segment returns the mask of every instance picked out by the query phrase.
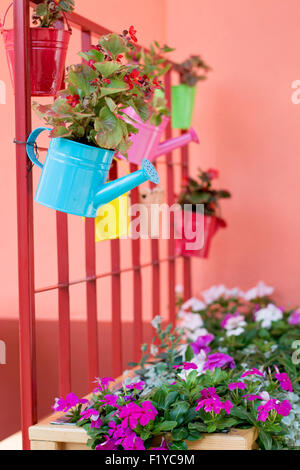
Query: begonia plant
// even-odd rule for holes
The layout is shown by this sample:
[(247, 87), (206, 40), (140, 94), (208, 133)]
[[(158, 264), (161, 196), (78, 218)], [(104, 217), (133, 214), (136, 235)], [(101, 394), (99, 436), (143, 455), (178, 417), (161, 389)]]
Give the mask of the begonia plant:
[(39, 26), (37, 27), (49, 28), (54, 26), (55, 22), (62, 19), (65, 13), (69, 13), (74, 10), (74, 0), (44, 0), (39, 3), (35, 6), (32, 17), (33, 24)]

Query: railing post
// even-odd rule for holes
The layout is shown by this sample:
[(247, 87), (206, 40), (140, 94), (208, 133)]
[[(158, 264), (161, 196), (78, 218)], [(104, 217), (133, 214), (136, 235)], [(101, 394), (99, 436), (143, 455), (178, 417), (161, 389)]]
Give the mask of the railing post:
[[(28, 434), (28, 427), (36, 422), (37, 418), (36, 403), (36, 365), (35, 342), (35, 311), (34, 288), (34, 248), (33, 225), (33, 197), (31, 165), (27, 157), (25, 144), (16, 144), (17, 207), (18, 229), (18, 263), (19, 285), (19, 324), (20, 346), (21, 418), (23, 438), (23, 449), (30, 449), (30, 444)], [(18, 142), (25, 142), (31, 130), (30, 61), (29, 0), (14, 0), (14, 29), (15, 91), (15, 137)]]

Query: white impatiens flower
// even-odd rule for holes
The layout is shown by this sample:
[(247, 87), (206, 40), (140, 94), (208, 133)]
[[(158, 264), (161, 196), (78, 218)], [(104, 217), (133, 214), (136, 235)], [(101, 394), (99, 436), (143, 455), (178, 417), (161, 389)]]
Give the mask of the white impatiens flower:
[(247, 326), (244, 315), (238, 315), (240, 314), (236, 315), (232, 315), (229, 317), (224, 325), (224, 329), (228, 330), (232, 330), (246, 326)]
[(265, 405), (271, 398), (268, 392), (267, 391), (263, 391), (258, 394), (261, 396), (262, 400), (261, 405)]
[(184, 289), (183, 286), (178, 284), (178, 285), (175, 286), (175, 293), (178, 295), (183, 294)]
[(261, 322), (262, 327), (267, 329), (271, 328), (272, 322), (275, 322), (280, 320), (283, 318), (283, 314), (281, 310), (273, 304), (268, 304), (268, 306), (262, 309), (258, 310), (255, 314), (255, 318), (256, 322)]
[(197, 369), (182, 370), (180, 374), (178, 375), (184, 380), (186, 380), (187, 376), (192, 372), (195, 370), (197, 370), (197, 375), (201, 375), (203, 372), (204, 365), (207, 359), (206, 353), (202, 350), (199, 354), (194, 356), (192, 359), (192, 363), (193, 363), (197, 365)]
[(218, 286), (213, 286), (207, 290), (202, 292), (202, 295), (204, 299), (207, 304), (210, 304), (221, 297), (225, 296), (227, 290), (225, 286), (224, 285), (220, 285)]
[(184, 303), (181, 307), (181, 311), (190, 311), (197, 312), (205, 309), (206, 307), (205, 303), (202, 301), (194, 297), (192, 297)]
[(185, 334), (185, 338), (191, 340), (192, 342), (196, 341), (199, 336), (204, 336), (208, 334), (208, 333), (207, 329), (203, 328), (199, 328), (193, 331), (187, 330), (186, 330)]
[(267, 286), (263, 281), (259, 281), (257, 285), (253, 288), (247, 291), (244, 295), (245, 300), (249, 301), (254, 299), (272, 295), (274, 291), (274, 287), (271, 286)]
[(157, 353), (158, 355), (159, 349), (159, 348), (153, 344), (151, 344), (150, 348), (150, 352), (152, 356), (156, 357)]
[(161, 325), (162, 321), (162, 317), (160, 316), (155, 316), (151, 323), (154, 328), (157, 329), (159, 329), (157, 328)]
[(180, 322), (180, 327), (189, 329), (190, 330), (195, 330), (202, 327), (203, 325), (203, 321), (200, 315), (198, 314), (193, 313), (189, 313), (182, 311), (178, 313), (178, 315)]
[(241, 327), (240, 327), (233, 329), (229, 330), (226, 332), (226, 336), (230, 337), (231, 336), (238, 336), (242, 334), (243, 332), (244, 334), (245, 329)]

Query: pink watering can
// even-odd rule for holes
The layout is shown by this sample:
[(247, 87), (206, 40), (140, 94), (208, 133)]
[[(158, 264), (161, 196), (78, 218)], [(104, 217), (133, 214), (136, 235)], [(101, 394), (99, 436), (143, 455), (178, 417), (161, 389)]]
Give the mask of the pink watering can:
[(173, 138), (161, 143), (160, 142), (170, 118), (164, 116), (160, 125), (156, 126), (149, 124), (149, 122), (144, 123), (136, 113), (133, 108), (127, 108), (124, 112), (137, 122), (131, 122), (139, 130), (138, 134), (133, 134), (130, 138), (132, 145), (128, 151), (129, 162), (140, 165), (143, 157), (151, 161), (162, 155), (166, 154), (176, 149), (186, 145), (193, 141), (194, 142), (199, 143), (198, 136), (193, 128), (178, 137)]

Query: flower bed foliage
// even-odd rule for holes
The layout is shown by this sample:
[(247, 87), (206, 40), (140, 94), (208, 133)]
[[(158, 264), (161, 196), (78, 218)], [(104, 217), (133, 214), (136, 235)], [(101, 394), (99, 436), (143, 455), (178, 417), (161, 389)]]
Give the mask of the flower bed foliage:
[(127, 155), (127, 151), (131, 144), (130, 135), (139, 131), (134, 127), (134, 120), (124, 113), (125, 108), (132, 107), (144, 122), (151, 117), (151, 107), (150, 103), (155, 89), (160, 89), (160, 85), (154, 75), (148, 77), (144, 72), (144, 68), (138, 64), (127, 64), (124, 56), (132, 50), (136, 41), (135, 30), (132, 25), (128, 30), (124, 30), (121, 35), (111, 34), (101, 37), (98, 44), (87, 51), (78, 54), (87, 62), (69, 67), (66, 79), (66, 88), (60, 92), (56, 100), (48, 105), (34, 103), (33, 107), (39, 116), (45, 120), (46, 124), (52, 127), (49, 137), (64, 137), (85, 144), (119, 151), (123, 155)]

